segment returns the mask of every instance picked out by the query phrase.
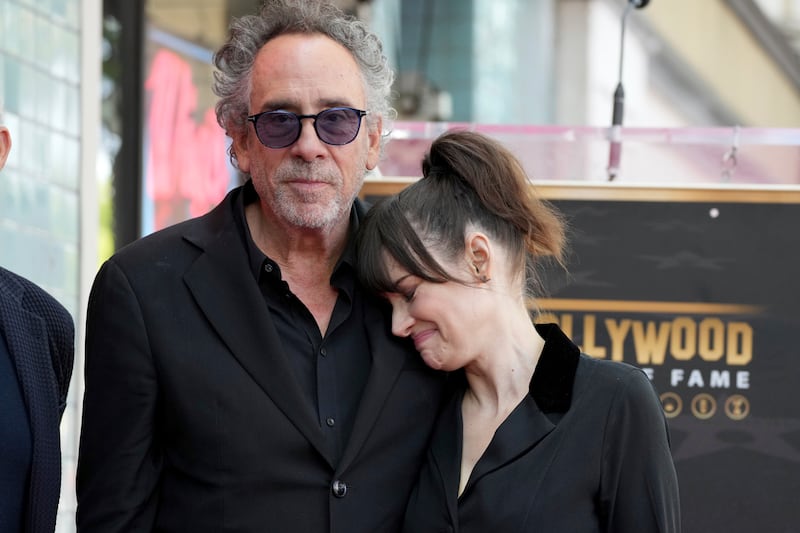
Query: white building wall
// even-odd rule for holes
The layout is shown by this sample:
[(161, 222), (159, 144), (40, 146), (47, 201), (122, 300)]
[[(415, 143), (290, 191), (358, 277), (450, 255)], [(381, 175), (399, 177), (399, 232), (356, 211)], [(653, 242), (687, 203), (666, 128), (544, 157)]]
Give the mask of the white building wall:
[(71, 533), (75, 531), (75, 514), (76, 508), (75, 485), (81, 414), (82, 410), (86, 304), (90, 288), (98, 267), (98, 249), (97, 245), (99, 217), (98, 211), (97, 174), (99, 135), (100, 128), (102, 24), (102, 0), (80, 0), (80, 73), (81, 77), (80, 94), (80, 171), (79, 194), (80, 211), (79, 215), (80, 233), (78, 272), (79, 299), (76, 311), (76, 354), (67, 406), (61, 424), (62, 468), (62, 489), (56, 528), (56, 533)]

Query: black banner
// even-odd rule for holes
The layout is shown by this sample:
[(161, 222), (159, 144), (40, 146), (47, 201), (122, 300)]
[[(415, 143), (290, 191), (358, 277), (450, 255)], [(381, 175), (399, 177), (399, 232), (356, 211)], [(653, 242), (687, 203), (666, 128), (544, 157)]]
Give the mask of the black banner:
[(561, 325), (591, 355), (630, 362), (644, 368), (658, 389), (670, 424), (673, 453), (679, 476), (684, 532), (800, 532), (800, 350), (796, 347), (800, 326), (800, 204), (782, 203), (726, 202), (724, 192), (698, 194), (693, 201), (552, 200), (568, 216), (572, 229), (573, 254), (569, 275), (551, 287), (553, 300), (540, 302)]
[[(544, 187), (538, 190), (564, 212), (569, 222), (571, 249), (568, 274), (547, 268), (545, 283), (548, 294), (535, 302), (542, 311), (537, 321), (554, 321), (591, 356), (630, 362), (644, 369), (658, 389), (670, 425), (673, 453), (680, 481), (683, 532), (800, 532), (800, 350), (797, 346), (800, 324), (800, 192), (730, 189), (658, 189), (611, 187)], [(386, 188), (375, 191), (381, 195), (390, 193)]]

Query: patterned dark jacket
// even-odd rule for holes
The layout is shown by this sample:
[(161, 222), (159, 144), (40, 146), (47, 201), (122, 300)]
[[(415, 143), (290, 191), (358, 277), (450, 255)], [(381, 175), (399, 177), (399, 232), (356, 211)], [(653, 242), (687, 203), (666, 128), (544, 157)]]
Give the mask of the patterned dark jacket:
[(9, 352), (17, 370), (17, 376), (21, 386), (32, 433), (32, 465), (28, 483), (27, 506), (24, 517), (24, 533), (50, 533), (54, 532), (60, 491), (61, 463), (59, 425), (65, 406), (74, 357), (74, 322), (67, 310), (51, 296), (32, 282), (0, 267), (0, 327), (6, 340)]

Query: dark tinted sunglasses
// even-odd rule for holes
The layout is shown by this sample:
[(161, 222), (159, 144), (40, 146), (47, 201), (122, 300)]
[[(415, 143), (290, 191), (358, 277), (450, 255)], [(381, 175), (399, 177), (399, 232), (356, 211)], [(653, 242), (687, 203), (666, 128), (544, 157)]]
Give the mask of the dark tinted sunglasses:
[(362, 118), (369, 112), (348, 107), (336, 107), (322, 111), (315, 115), (300, 115), (286, 111), (267, 111), (247, 117), (248, 121), (253, 122), (256, 134), (260, 142), (265, 146), (275, 149), (288, 147), (298, 139), (301, 133), (303, 119), (313, 119), (314, 130), (320, 140), (331, 145), (344, 145), (353, 141), (358, 134)]

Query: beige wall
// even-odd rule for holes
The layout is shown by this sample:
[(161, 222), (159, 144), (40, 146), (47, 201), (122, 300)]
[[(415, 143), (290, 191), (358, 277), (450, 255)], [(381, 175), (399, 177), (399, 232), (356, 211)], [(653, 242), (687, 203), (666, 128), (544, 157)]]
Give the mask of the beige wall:
[(746, 121), (742, 126), (757, 127), (800, 127), (800, 91), (782, 71), (744, 24), (722, 0), (670, 0), (652, 2), (642, 13), (653, 27), (719, 97), (723, 103)]

